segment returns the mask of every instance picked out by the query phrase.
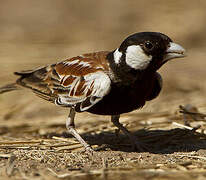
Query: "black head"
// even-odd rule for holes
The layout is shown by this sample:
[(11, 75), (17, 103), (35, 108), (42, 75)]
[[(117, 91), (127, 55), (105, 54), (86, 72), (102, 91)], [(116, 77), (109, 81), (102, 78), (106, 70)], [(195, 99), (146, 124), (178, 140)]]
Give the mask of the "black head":
[(139, 32), (141, 33), (136, 33), (132, 35), (131, 35), (124, 40), (120, 46), (114, 53), (114, 60), (116, 64), (120, 63), (122, 64), (125, 60), (125, 64), (136, 70), (141, 70), (145, 69), (149, 66), (154, 66), (154, 69), (158, 69), (159, 67), (170, 59), (176, 58), (184, 56), (185, 50), (179, 45), (175, 43), (167, 36), (161, 33), (157, 32)]
[(120, 46), (119, 51), (125, 53), (128, 47), (133, 45), (137, 45), (141, 46), (141, 47), (147, 55), (154, 55), (159, 54), (165, 52), (165, 51), (169, 45), (170, 41), (171, 42), (173, 41), (167, 36), (161, 33), (153, 32), (139, 32), (141, 33), (136, 33), (132, 35), (131, 35), (124, 40)]

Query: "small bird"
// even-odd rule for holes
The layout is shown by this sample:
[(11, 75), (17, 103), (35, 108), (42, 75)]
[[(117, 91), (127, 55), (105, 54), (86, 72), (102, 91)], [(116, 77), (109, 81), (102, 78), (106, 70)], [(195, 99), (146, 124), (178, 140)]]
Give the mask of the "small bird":
[(127, 135), (135, 149), (142, 150), (142, 145), (119, 121), (120, 115), (140, 108), (144, 106), (146, 102), (156, 98), (159, 94), (162, 88), (162, 79), (157, 70), (169, 60), (176, 58), (180, 58), (185, 56), (185, 49), (171, 40), (168, 36), (158, 32), (140, 32), (129, 36), (124, 40), (118, 48), (112, 51), (103, 51), (85, 54), (70, 58), (60, 62), (31, 70), (16, 72), (13, 74), (20, 76), (15, 83), (9, 84), (0, 89), (0, 93), (2, 93), (18, 89), (21, 87), (29, 88), (38, 96), (43, 99), (51, 102), (57, 105), (70, 108), (70, 112), (66, 122), (66, 127), (69, 133), (73, 135), (85, 148), (88, 151), (94, 151), (91, 147), (78, 133), (75, 128), (74, 117), (75, 119), (75, 112), (82, 112), (86, 111), (94, 114), (103, 115), (111, 115), (111, 119), (112, 123)]

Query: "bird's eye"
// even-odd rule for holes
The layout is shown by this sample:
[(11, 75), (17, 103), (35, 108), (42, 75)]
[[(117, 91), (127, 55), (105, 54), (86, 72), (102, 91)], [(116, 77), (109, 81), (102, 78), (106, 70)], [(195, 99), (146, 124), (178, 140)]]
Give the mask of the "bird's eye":
[(147, 43), (146, 41), (144, 45), (146, 49), (151, 50), (153, 48), (153, 44), (152, 43), (147, 41)]

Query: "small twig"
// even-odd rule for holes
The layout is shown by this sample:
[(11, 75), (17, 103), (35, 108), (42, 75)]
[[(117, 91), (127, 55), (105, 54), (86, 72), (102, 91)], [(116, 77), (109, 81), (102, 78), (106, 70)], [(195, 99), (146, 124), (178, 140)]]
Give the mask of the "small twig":
[(72, 145), (68, 146), (60, 147), (56, 149), (56, 153), (57, 152), (65, 150), (72, 150), (82, 148), (82, 146), (79, 142), (79, 144), (74, 145), (70, 146)]
[(78, 173), (74, 173), (70, 172), (72, 173), (58, 174), (50, 168), (47, 168), (52, 174), (58, 178), (65, 178), (70, 176), (73, 177), (81, 176), (92, 175), (101, 175), (102, 174), (102, 170), (100, 169), (101, 170), (96, 170), (90, 171), (86, 173), (78, 172), (80, 173), (76, 172)]
[(106, 157), (103, 157), (102, 160), (102, 168), (105, 169), (108, 167), (108, 163)]
[(47, 168), (52, 174), (58, 178), (65, 178), (71, 175), (71, 173), (67, 173), (63, 174), (59, 175), (61, 174), (58, 174), (50, 168)]
[(193, 115), (197, 115), (203, 118), (205, 118), (206, 116), (206, 115), (201, 113), (195, 112), (186, 111), (180, 110), (179, 112), (181, 113)]
[(23, 180), (30, 180), (30, 177), (26, 176), (26, 174), (21, 170), (19, 170), (19, 171), (21, 175)]
[(6, 173), (8, 176), (12, 176), (12, 175), (14, 171), (14, 169), (15, 163), (14, 163), (17, 158), (15, 155), (10, 155), (12, 156), (8, 159), (8, 163), (6, 169)]
[(107, 175), (106, 171), (108, 167), (108, 163), (106, 158), (104, 156), (102, 159), (102, 167), (101, 171), (102, 169), (102, 174), (101, 175), (102, 179), (108, 179), (108, 176), (107, 178), (108, 174)]
[(32, 141), (0, 141), (0, 145), (5, 144), (12, 144), (10, 145), (15, 144), (15, 145), (18, 144), (35, 144), (42, 143), (42, 140), (35, 140), (37, 141), (34, 140)]
[(195, 156), (184, 154), (177, 154), (176, 156), (184, 157), (193, 158), (199, 159), (206, 160), (206, 157), (200, 156)]
[(32, 147), (37, 147), (35, 146), (0, 146), (0, 149), (30, 149)]
[(172, 122), (173, 125), (186, 129), (193, 131), (194, 131), (203, 135), (206, 135), (206, 132), (202, 129), (198, 129), (201, 127), (199, 126), (194, 128), (184, 125), (180, 124), (176, 122)]
[(76, 144), (79, 142), (75, 140), (73, 140), (70, 138), (71, 139), (65, 138), (54, 136), (52, 136), (52, 140), (53, 139), (61, 141), (68, 142)]
[(194, 130), (194, 128), (184, 125), (174, 122), (172, 122), (172, 126), (173, 125), (186, 129), (190, 130)]
[(179, 108), (182, 110), (178, 111), (181, 113), (193, 115), (197, 115), (201, 117), (201, 118), (205, 118), (206, 116), (206, 114), (195, 112), (188, 111), (184, 106), (180, 105)]
[(0, 154), (0, 158), (10, 158), (11, 156), (11, 154)]

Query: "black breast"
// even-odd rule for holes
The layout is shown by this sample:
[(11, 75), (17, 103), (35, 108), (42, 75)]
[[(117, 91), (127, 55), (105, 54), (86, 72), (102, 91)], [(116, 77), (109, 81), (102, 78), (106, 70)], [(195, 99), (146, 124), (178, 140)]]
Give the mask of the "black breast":
[(158, 96), (159, 93), (161, 89), (161, 84), (159, 80), (159, 74), (156, 73), (151, 76), (147, 76), (140, 80), (134, 81), (136, 82), (131, 85), (125, 86), (118, 84), (112, 84), (111, 90), (109, 94), (107, 95), (100, 101), (89, 109), (87, 111), (95, 114), (106, 115), (116, 115), (133, 111), (134, 110), (143, 107), (146, 101), (151, 100)]

